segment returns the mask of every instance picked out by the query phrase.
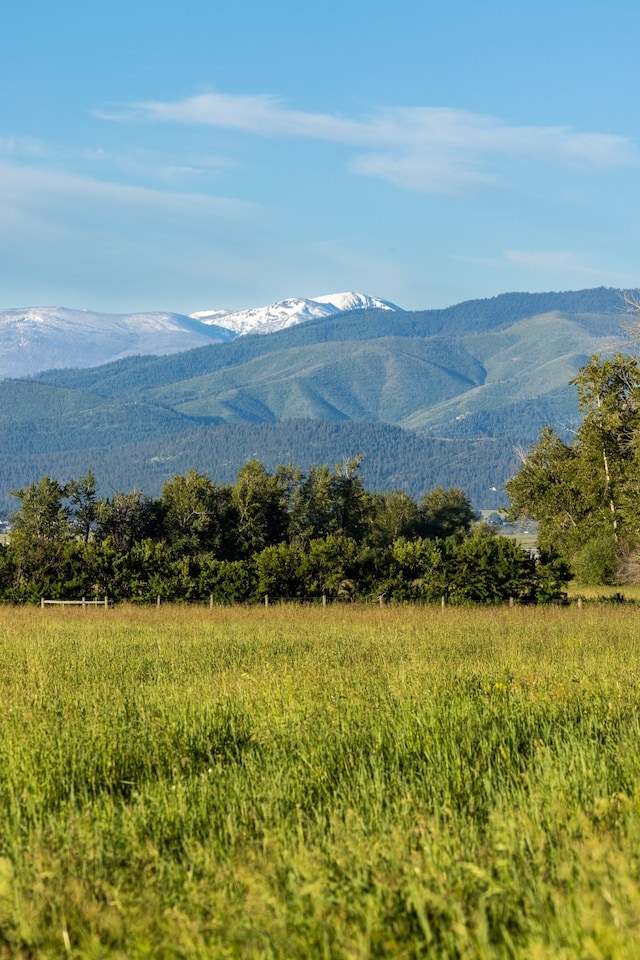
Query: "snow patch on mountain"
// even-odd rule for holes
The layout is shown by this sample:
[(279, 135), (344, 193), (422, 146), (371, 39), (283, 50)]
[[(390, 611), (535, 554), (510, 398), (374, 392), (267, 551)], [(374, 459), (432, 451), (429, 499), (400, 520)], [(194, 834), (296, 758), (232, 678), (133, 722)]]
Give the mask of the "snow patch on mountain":
[(208, 310), (196, 312), (189, 315), (191, 318), (207, 324), (217, 324), (225, 317), (231, 315), (232, 311), (223, 309), (221, 310)]

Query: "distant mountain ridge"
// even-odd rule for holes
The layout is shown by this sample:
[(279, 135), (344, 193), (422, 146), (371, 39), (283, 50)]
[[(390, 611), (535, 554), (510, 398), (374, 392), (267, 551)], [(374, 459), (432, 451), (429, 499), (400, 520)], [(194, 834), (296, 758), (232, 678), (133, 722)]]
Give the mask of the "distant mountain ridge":
[(371, 490), (399, 486), (417, 495), (437, 484), (464, 486), (476, 506), (494, 509), (504, 503), (503, 483), (517, 468), (515, 449), (531, 445), (546, 422), (568, 437), (579, 421), (575, 390), (567, 384), (590, 355), (624, 349), (625, 304), (620, 291), (602, 288), (564, 293), (512, 294), (457, 304), (445, 309), (405, 312), (376, 307), (314, 318), (265, 335), (248, 334), (194, 349), (157, 356), (132, 356), (93, 368), (50, 370), (29, 380), (0, 380), (0, 511), (10, 509), (8, 491), (43, 475), (77, 476), (92, 468), (106, 492), (136, 487), (156, 496), (163, 482), (184, 469), (198, 468), (219, 481), (233, 476), (248, 457), (255, 456), (271, 469), (279, 462), (296, 462), (305, 470), (314, 462), (337, 462), (358, 453), (365, 454), (365, 474)]
[(0, 310), (0, 378), (30, 376), (44, 370), (67, 368), (88, 368), (136, 355), (167, 355), (192, 349), (213, 343), (224, 343), (236, 336), (252, 333), (267, 334), (311, 320), (337, 314), (347, 310), (377, 309), (396, 310), (401, 309), (386, 301), (360, 293), (325, 295), (315, 300), (292, 298), (267, 306), (234, 313), (223, 310), (202, 311), (189, 316), (167, 312), (151, 312), (119, 315), (59, 307), (39, 307)]
[(135, 355), (166, 354), (230, 340), (235, 335), (226, 328), (203, 324), (187, 316), (165, 312), (155, 312), (119, 315), (59, 307), (37, 307), (33, 308), (0, 310), (0, 378), (29, 376), (46, 369), (77, 367), (89, 367)]

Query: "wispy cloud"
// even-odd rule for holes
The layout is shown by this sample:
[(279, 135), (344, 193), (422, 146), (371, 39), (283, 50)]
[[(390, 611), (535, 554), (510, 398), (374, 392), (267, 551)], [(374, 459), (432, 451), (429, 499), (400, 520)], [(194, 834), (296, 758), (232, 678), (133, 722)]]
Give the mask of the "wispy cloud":
[(431, 193), (451, 193), (498, 183), (500, 178), (492, 169), (498, 158), (524, 159), (541, 163), (595, 170), (621, 166), (635, 162), (635, 149), (627, 137), (603, 133), (580, 132), (567, 127), (514, 125), (493, 116), (440, 107), (402, 107), (377, 110), (362, 119), (292, 109), (279, 97), (268, 95), (234, 95), (210, 92), (173, 102), (149, 101), (136, 103), (121, 112), (98, 112), (105, 120), (160, 121), (225, 128), (261, 136), (312, 139), (349, 146), (361, 151), (351, 160), (350, 167), (354, 172), (380, 178), (400, 186)]
[(148, 309), (150, 303), (161, 304), (163, 309), (194, 310), (207, 305), (211, 290), (220, 291), (220, 297), (232, 303), (247, 273), (248, 250), (258, 248), (273, 225), (273, 212), (262, 205), (198, 193), (187, 193), (113, 182), (68, 172), (23, 166), (0, 159), (0, 220), (5, 228), (0, 236), (0, 260), (4, 265), (3, 282), (5, 302), (24, 303), (83, 302), (89, 305), (104, 304), (104, 309)]
[(30, 138), (11, 136), (0, 136), (0, 155), (16, 158), (44, 158), (50, 156), (51, 152), (51, 148), (42, 141), (35, 138)]
[(217, 154), (199, 152), (195, 155), (188, 151), (159, 151), (135, 146), (117, 150), (100, 147), (75, 147), (53, 142), (44, 142), (36, 139), (11, 136), (0, 136), (0, 158), (4, 157), (9, 162), (34, 167), (46, 165), (53, 169), (89, 171), (89, 178), (104, 182), (121, 176), (137, 178), (145, 181), (154, 180), (161, 183), (185, 184), (215, 175), (236, 165), (230, 158)]
[(262, 216), (265, 208), (255, 203), (204, 194), (180, 192), (119, 183), (62, 171), (24, 166), (0, 160), (0, 211), (9, 207), (43, 211), (71, 204), (80, 209), (86, 204), (107, 204), (113, 211), (126, 210), (129, 216), (146, 211), (154, 214), (201, 218), (210, 217), (233, 221), (242, 220), (248, 222)]
[(92, 270), (103, 255), (115, 272), (149, 269), (149, 263), (164, 263), (170, 272), (184, 274), (187, 258), (211, 255), (212, 250), (231, 250), (243, 238), (260, 230), (265, 220), (266, 208), (256, 204), (197, 193), (178, 192), (116, 183), (66, 172), (22, 166), (0, 160), (0, 219), (5, 229), (0, 242), (0, 257), (6, 265), (13, 260), (30, 262), (34, 273), (51, 270), (54, 264), (67, 275), (73, 265), (93, 257)]

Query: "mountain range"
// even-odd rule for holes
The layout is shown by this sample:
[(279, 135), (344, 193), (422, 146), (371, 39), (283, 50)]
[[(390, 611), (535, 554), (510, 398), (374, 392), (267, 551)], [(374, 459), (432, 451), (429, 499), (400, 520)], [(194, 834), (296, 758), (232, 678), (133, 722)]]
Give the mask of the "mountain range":
[(86, 368), (137, 355), (166, 355), (214, 343), (226, 342), (238, 335), (271, 333), (309, 320), (332, 316), (345, 311), (377, 308), (395, 311), (401, 309), (386, 301), (360, 293), (341, 293), (312, 299), (290, 298), (271, 305), (238, 312), (223, 310), (206, 310), (187, 315), (167, 312), (153, 312), (119, 315), (58, 307), (37, 307), (0, 310), (0, 378), (29, 376), (42, 370), (66, 367)]
[[(445, 309), (406, 312), (387, 302), (363, 302), (358, 309), (342, 310), (344, 299), (289, 300), (257, 312), (189, 317), (172, 314), (150, 315), (187, 321), (214, 334), (208, 344), (179, 352), (156, 349), (155, 356), (131, 356), (83, 369), (67, 357), (66, 369), (49, 370), (28, 378), (0, 380), (0, 512), (11, 509), (10, 489), (28, 484), (45, 473), (64, 479), (94, 470), (104, 494), (136, 487), (156, 496), (165, 480), (196, 467), (220, 482), (231, 482), (242, 464), (255, 455), (271, 470), (279, 463), (334, 463), (363, 452), (362, 478), (371, 489), (400, 487), (417, 496), (436, 485), (464, 487), (476, 507), (493, 509), (505, 502), (503, 483), (518, 467), (517, 449), (531, 445), (546, 422), (568, 437), (579, 423), (574, 389), (568, 383), (592, 353), (609, 353), (624, 345), (625, 304), (620, 290), (599, 289), (545, 294), (509, 293), (485, 300), (467, 301)], [(251, 315), (262, 331), (271, 322), (282, 326), (267, 335), (246, 332)]]

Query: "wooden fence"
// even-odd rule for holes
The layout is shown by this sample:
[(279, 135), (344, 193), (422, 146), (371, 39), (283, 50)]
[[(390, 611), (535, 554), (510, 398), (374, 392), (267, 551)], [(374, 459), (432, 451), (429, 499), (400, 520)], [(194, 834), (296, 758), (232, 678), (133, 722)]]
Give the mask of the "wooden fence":
[(108, 598), (105, 597), (104, 600), (87, 600), (83, 598), (80, 600), (58, 600), (41, 598), (41, 609), (48, 605), (71, 606), (80, 606), (84, 607), (93, 606), (100, 606), (105, 608), (109, 607)]
[[(329, 602), (334, 603), (346, 602), (333, 598), (329, 601), (325, 594), (320, 597), (292, 598), (281, 597), (275, 598), (265, 595), (263, 601), (265, 609), (274, 604), (291, 603), (301, 604), (306, 603), (316, 604), (320, 601), (323, 608), (326, 608)], [(40, 604), (41, 608), (52, 605), (65, 606), (98, 607), (108, 608), (110, 604), (106, 596), (103, 600), (88, 600), (84, 598), (77, 600), (62, 600), (41, 598)], [(386, 604), (386, 598), (383, 594), (376, 597), (369, 598), (369, 602), (375, 602), (382, 606)], [(211, 595), (207, 605), (212, 609), (216, 606), (213, 595)], [(447, 605), (447, 599), (443, 596), (440, 600), (440, 606), (444, 610)], [(583, 609), (583, 599), (580, 595), (577, 599), (577, 605), (579, 609)], [(514, 598), (509, 598), (508, 604), (511, 609), (517, 605)], [(163, 602), (161, 596), (157, 596), (155, 603), (159, 608)], [(565, 594), (560, 604), (565, 605), (570, 602)], [(203, 601), (189, 601), (194, 604), (200, 603)], [(172, 603), (165, 599), (164, 603)]]

